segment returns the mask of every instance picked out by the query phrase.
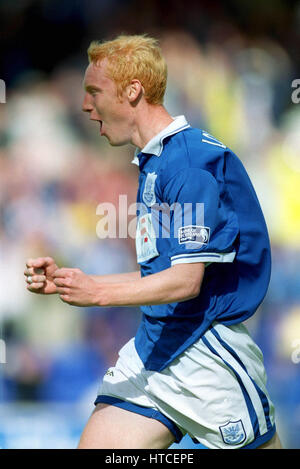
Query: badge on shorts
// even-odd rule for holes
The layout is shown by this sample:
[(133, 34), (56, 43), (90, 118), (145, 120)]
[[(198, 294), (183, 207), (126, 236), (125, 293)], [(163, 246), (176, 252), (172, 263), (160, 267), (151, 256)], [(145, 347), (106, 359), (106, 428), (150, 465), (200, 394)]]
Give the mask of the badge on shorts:
[(156, 201), (155, 190), (155, 183), (157, 176), (158, 175), (154, 172), (152, 173), (148, 173), (146, 179), (143, 193), (142, 197), (145, 204), (150, 207), (150, 206), (154, 205)]
[(230, 445), (237, 445), (245, 441), (246, 437), (246, 433), (241, 419), (237, 421), (230, 421), (225, 425), (219, 427), (224, 443)]

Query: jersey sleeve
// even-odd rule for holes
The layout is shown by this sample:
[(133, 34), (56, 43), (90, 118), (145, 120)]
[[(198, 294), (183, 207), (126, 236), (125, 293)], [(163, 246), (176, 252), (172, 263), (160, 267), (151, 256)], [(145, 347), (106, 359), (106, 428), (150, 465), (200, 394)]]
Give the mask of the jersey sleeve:
[(222, 194), (222, 187), (209, 171), (197, 168), (186, 168), (177, 172), (166, 184), (164, 188), (164, 199), (170, 208), (170, 247), (168, 255), (172, 265), (180, 263), (191, 263), (202, 262), (206, 264), (214, 262), (233, 262), (236, 254), (234, 245), (239, 233), (239, 229), (236, 215), (226, 202), (226, 193)]

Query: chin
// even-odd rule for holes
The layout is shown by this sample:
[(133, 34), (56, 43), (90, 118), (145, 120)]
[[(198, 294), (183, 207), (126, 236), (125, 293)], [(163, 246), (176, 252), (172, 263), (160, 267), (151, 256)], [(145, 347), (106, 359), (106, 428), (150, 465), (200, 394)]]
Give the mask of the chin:
[(124, 143), (116, 142), (117, 141), (112, 141), (108, 140), (110, 145), (114, 147), (116, 147), (124, 145)]
[(128, 141), (124, 139), (125, 140), (118, 140), (110, 138), (107, 135), (106, 137), (110, 145), (116, 147), (125, 145), (129, 143)]

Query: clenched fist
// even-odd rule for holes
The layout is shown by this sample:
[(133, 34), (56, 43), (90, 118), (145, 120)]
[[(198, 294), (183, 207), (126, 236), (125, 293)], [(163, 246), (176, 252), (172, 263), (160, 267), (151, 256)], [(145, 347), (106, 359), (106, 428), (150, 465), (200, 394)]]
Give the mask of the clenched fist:
[(42, 294), (51, 294), (58, 293), (57, 288), (54, 282), (53, 274), (58, 268), (54, 260), (50, 257), (42, 257), (40, 258), (32, 259), (28, 259), (26, 263), (26, 268), (24, 272), (25, 277), (27, 284), (27, 289), (32, 292)]
[(76, 268), (62, 268), (56, 270), (53, 274), (53, 280), (56, 287), (56, 291), (59, 293), (60, 297), (63, 301), (76, 306), (89, 306), (100, 305), (99, 298), (101, 286), (87, 274)]

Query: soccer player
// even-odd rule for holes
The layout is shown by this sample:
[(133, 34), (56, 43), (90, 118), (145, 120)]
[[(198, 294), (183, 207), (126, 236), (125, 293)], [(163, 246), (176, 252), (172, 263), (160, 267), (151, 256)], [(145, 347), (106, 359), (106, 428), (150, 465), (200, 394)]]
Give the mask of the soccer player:
[(136, 247), (139, 272), (93, 277), (78, 269), (59, 268), (51, 257), (28, 260), (25, 272), (28, 290), (42, 294), (57, 293), (63, 302), (78, 306), (140, 306), (143, 314), (136, 336), (121, 349), (117, 363), (109, 369), (104, 377), (95, 401), (95, 408), (80, 439), (78, 448), (166, 448), (187, 434), (208, 448), (281, 448), (275, 426), (274, 407), (267, 390), (262, 353), (250, 336), (243, 322), (254, 314), (266, 294), (269, 282), (271, 265), (269, 240), (266, 225), (255, 191), (241, 162), (232, 151), (205, 131), (191, 127), (183, 116), (172, 118), (163, 105), (167, 76), (166, 64), (156, 40), (145, 35), (138, 36), (120, 36), (111, 41), (93, 42), (88, 49), (89, 63), (85, 73), (83, 109), (100, 127), (100, 134), (106, 137), (112, 146), (132, 144), (137, 148), (133, 162), (139, 166), (140, 173), (137, 200), (137, 226)]

